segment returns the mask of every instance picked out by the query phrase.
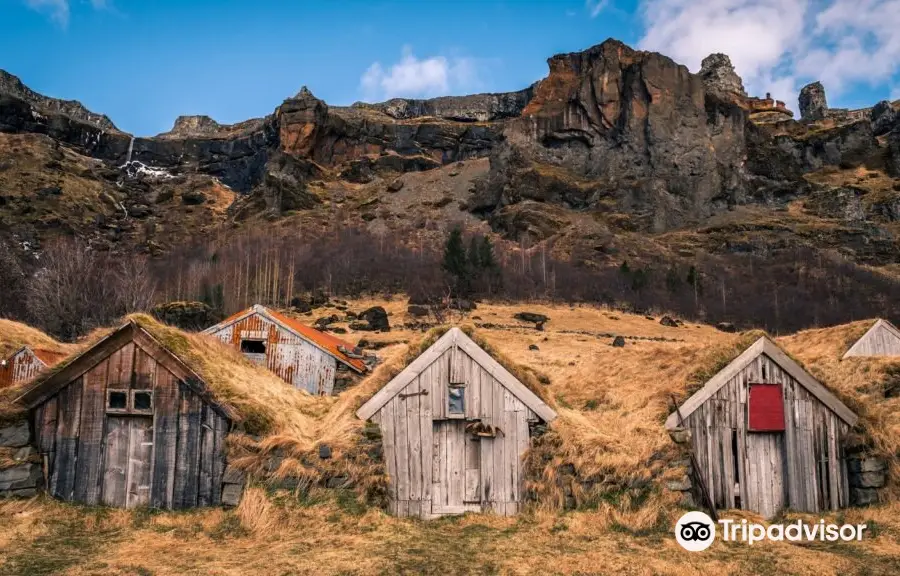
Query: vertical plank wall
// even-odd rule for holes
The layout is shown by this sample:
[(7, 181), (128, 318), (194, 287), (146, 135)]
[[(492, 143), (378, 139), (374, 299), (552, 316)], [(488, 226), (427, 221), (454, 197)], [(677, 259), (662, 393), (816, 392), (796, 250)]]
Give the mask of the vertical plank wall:
[(848, 352), (846, 356), (900, 356), (900, 338), (887, 327), (882, 324), (867, 332), (861, 339), (854, 344)]
[(333, 390), (337, 362), (335, 358), (312, 344), (257, 314), (251, 315), (212, 334), (229, 345), (239, 348), (241, 340), (248, 333), (265, 337), (267, 345), (265, 363), (266, 367), (287, 382), (314, 395), (331, 395)]
[[(783, 507), (806, 512), (816, 512), (848, 506), (849, 497), (846, 470), (841, 448), (849, 427), (843, 421), (768, 357), (764, 353), (734, 377), (712, 397), (686, 418), (685, 426), (691, 430), (694, 451), (715, 505), (720, 508), (736, 508), (734, 485), (739, 482), (739, 506), (772, 517)], [(747, 432), (747, 400), (750, 383), (782, 383), (785, 404), (785, 433)], [(737, 463), (733, 462), (732, 437), (737, 441)], [(736, 463), (737, 478), (734, 473)]]
[(2, 388), (32, 379), (40, 372), (48, 366), (28, 348), (20, 350), (7, 360), (6, 364), (0, 367), (0, 388)]
[[(467, 484), (478, 490), (479, 504), (466, 503), (466, 511), (491, 511), (503, 515), (514, 515), (519, 511), (523, 496), (521, 469), (521, 458), (529, 445), (529, 420), (536, 420), (537, 416), (461, 349), (450, 348), (443, 353), (399, 394), (395, 396), (371, 419), (381, 427), (387, 471), (390, 478), (390, 512), (399, 516), (432, 517), (433, 501), (439, 501), (438, 509), (450, 503), (450, 495), (441, 493), (441, 485), (435, 477), (443, 458), (457, 458), (466, 461), (451, 462), (450, 468), (471, 476), (476, 464), (469, 460), (479, 457), (480, 481), (476, 483), (470, 478)], [(447, 420), (448, 385), (451, 380), (451, 365), (454, 382), (465, 382), (465, 419), (481, 418), (482, 422), (499, 428), (503, 431), (494, 438), (479, 439), (480, 446), (451, 447), (433, 436), (434, 421)], [(435, 454), (434, 450), (443, 448), (446, 452)], [(428, 395), (418, 394), (427, 389)]]
[(48, 462), (48, 491), (57, 498), (94, 505), (100, 504), (104, 473), (107, 458), (105, 440), (109, 431), (109, 419), (106, 413), (106, 390), (153, 390), (154, 399), (153, 428), (147, 435), (152, 438), (152, 448), (140, 450), (141, 457), (148, 459), (149, 478), (142, 470), (140, 483), (149, 485), (149, 505), (159, 508), (179, 508), (219, 504), (221, 497), (221, 485), (224, 474), (224, 445), (229, 423), (169, 371), (133, 342), (129, 342), (40, 405), (33, 412), (36, 445)]

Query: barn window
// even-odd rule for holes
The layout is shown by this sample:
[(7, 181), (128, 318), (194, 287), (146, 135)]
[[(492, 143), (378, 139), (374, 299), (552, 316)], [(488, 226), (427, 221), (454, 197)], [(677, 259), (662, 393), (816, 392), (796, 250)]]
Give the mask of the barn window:
[(109, 390), (107, 393), (107, 409), (110, 411), (127, 411), (128, 407), (128, 390)]
[(252, 339), (243, 339), (241, 342), (240, 349), (242, 353), (251, 354), (266, 354), (266, 343), (264, 340)]
[(764, 432), (785, 431), (784, 418), (784, 404), (781, 384), (751, 384), (749, 390), (748, 413), (748, 427), (749, 431)]
[(136, 412), (152, 412), (153, 408), (153, 395), (152, 391), (132, 391), (132, 409)]
[(464, 407), (465, 385), (450, 385), (448, 388), (448, 414), (453, 415), (464, 415)]

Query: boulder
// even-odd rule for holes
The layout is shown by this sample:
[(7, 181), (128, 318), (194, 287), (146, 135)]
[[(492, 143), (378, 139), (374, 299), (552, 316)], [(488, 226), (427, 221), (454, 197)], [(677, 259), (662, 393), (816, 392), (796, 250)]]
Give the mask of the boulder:
[(690, 429), (680, 428), (676, 428), (669, 431), (669, 435), (673, 442), (677, 444), (686, 444), (690, 443), (692, 435)]
[(870, 488), (866, 488), (850, 487), (850, 500), (853, 505), (860, 506), (866, 506), (872, 504), (878, 503), (879, 499), (877, 490)]
[(887, 463), (884, 459), (873, 457), (865, 457), (861, 458), (854, 458), (848, 459), (848, 467), (850, 471), (855, 473), (874, 472), (880, 472), (887, 469)]
[(238, 506), (240, 503), (243, 491), (243, 484), (224, 484), (223, 486), (221, 500), (223, 506), (234, 507)]
[(320, 444), (318, 448), (318, 454), (320, 459), (330, 459), (332, 456), (332, 451), (329, 445), (324, 444)]
[(22, 421), (12, 424), (10, 424), (0, 429), (0, 447), (13, 447), (17, 448), (27, 446), (29, 442), (30, 438), (29, 426), (27, 421)]
[(450, 302), (449, 306), (451, 309), (463, 311), (471, 311), (476, 309), (476, 304), (470, 300), (458, 298), (453, 298)]
[(42, 473), (40, 465), (33, 463), (27, 463), (16, 466), (0, 470), (0, 491), (10, 491), (35, 488), (39, 485), (42, 480)]
[(371, 330), (390, 331), (390, 326), (387, 313), (383, 307), (379, 306), (375, 306), (364, 311), (359, 314), (358, 318), (366, 321), (369, 325)]
[(728, 93), (737, 94), (746, 97), (747, 95), (742, 83), (742, 79), (735, 71), (730, 59), (726, 54), (718, 53), (714, 53), (703, 59), (699, 73), (707, 90)]
[(624, 347), (625, 345), (625, 339), (621, 336), (616, 336), (611, 344), (611, 346), (616, 347)]
[(536, 344), (533, 344), (529, 345), (528, 349), (532, 351), (538, 351), (539, 349), (539, 348)]
[(228, 484), (243, 484), (245, 481), (245, 476), (244, 472), (237, 468), (232, 465), (227, 465), (223, 477), (223, 483)]
[(900, 125), (897, 125), (889, 135), (888, 138), (888, 144), (889, 150), (888, 155), (887, 170), (890, 175), (896, 178), (900, 178)]
[(309, 302), (302, 298), (298, 297), (293, 297), (290, 302), (290, 305), (293, 310), (298, 313), (306, 313), (311, 311), (312, 307)]
[(669, 327), (678, 327), (679, 323), (674, 319), (667, 315), (661, 318), (659, 322), (661, 325)]
[(175, 301), (155, 306), (150, 313), (162, 322), (190, 331), (197, 331), (205, 329), (220, 322), (221, 316), (206, 303), (195, 301)]
[(736, 332), (736, 328), (734, 324), (729, 322), (718, 322), (715, 327), (720, 331), (728, 333), (732, 333)]
[(314, 323), (315, 327), (321, 330), (325, 330), (331, 324), (340, 321), (340, 317), (334, 314), (329, 316), (317, 318)]
[(415, 305), (409, 305), (407, 309), (407, 313), (412, 316), (417, 318), (424, 317), (429, 315), (429, 310), (425, 306)]
[(855, 487), (866, 488), (880, 488), (884, 486), (886, 481), (886, 474), (882, 470), (877, 472), (862, 472), (855, 474), (850, 474), (849, 477), (850, 485)]
[(692, 487), (692, 483), (690, 478), (686, 475), (681, 478), (682, 479), (671, 481), (667, 481), (666, 484), (667, 489), (674, 491), (689, 491)]
[(387, 192), (397, 192), (401, 190), (404, 186), (404, 182), (398, 178), (389, 183), (387, 187)]
[(519, 312), (514, 315), (514, 318), (526, 322), (541, 323), (545, 323), (551, 319), (545, 315), (531, 312), (523, 311), (524, 312)]

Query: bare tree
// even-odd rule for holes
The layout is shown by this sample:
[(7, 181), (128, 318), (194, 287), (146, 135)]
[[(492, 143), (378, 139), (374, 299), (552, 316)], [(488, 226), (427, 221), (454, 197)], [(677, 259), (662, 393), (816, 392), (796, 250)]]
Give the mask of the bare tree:
[(156, 297), (157, 283), (148, 263), (146, 256), (135, 255), (124, 258), (120, 261), (114, 274), (115, 286), (116, 305), (123, 313), (128, 314), (133, 312), (146, 311), (154, 304)]

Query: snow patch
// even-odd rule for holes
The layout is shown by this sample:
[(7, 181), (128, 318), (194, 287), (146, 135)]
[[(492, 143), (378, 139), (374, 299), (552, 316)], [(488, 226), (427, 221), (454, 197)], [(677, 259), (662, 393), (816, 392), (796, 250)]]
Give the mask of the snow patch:
[(118, 168), (124, 171), (125, 175), (128, 179), (134, 179), (147, 180), (157, 182), (174, 178), (176, 177), (163, 169), (159, 168), (155, 168), (147, 166), (141, 162), (136, 160), (127, 162)]

